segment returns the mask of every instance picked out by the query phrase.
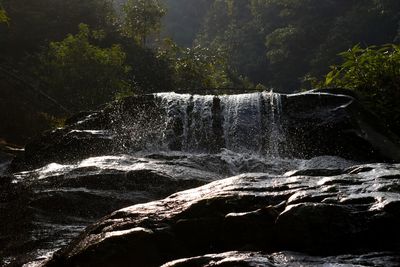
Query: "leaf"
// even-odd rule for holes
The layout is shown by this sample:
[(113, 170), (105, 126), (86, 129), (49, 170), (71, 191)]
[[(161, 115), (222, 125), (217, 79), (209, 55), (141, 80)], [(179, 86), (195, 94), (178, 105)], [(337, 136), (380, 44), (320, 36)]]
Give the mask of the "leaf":
[(336, 70), (333, 70), (331, 71), (326, 75), (325, 82), (326, 85), (330, 85), (333, 81), (336, 76)]

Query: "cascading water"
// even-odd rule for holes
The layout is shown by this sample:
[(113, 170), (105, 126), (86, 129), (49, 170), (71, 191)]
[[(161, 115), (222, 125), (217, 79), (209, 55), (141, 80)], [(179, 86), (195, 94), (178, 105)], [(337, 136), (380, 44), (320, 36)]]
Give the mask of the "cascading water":
[(282, 128), (281, 116), (282, 114), (282, 98), (280, 94), (276, 94), (271, 91), (269, 94), (270, 102), (270, 107), (271, 109), (269, 113), (270, 115), (269, 139), (269, 144), (267, 152), (269, 156), (274, 157), (279, 156), (280, 152), (280, 146), (286, 142), (286, 136)]
[(224, 120), (223, 127), (224, 133), (225, 147), (230, 150), (240, 152), (259, 152), (262, 147), (262, 125), (263, 127), (262, 118), (262, 107), (263, 99), (261, 94), (245, 94), (241, 95), (234, 95), (222, 97), (223, 115)]
[[(187, 140), (186, 136), (188, 135), (188, 123), (187, 112), (189, 100), (191, 99), (191, 95), (187, 94), (161, 93), (156, 96), (161, 99), (161, 104), (165, 110), (165, 129), (161, 139), (163, 144), (163, 149), (167, 146), (175, 143), (179, 144), (182, 150), (182, 145), (186, 145)], [(180, 133), (177, 128), (181, 129)], [(176, 125), (177, 122), (180, 125)]]
[(271, 92), (218, 96), (210, 95), (184, 95), (173, 93), (162, 93), (154, 95), (165, 109), (166, 118), (165, 123), (165, 131), (163, 135), (163, 147), (167, 147), (172, 150), (178, 150), (188, 152), (218, 152), (222, 148), (237, 152), (259, 153), (273, 157), (279, 156), (280, 146), (285, 142), (285, 135), (281, 125), (282, 106), (281, 95)]

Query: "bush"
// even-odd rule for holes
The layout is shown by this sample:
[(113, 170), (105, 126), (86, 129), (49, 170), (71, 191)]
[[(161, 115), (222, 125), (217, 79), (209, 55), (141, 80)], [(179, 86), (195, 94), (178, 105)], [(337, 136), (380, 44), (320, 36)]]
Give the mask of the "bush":
[(342, 87), (355, 90), (369, 109), (381, 117), (388, 127), (395, 132), (400, 134), (400, 45), (390, 44), (380, 46), (372, 46), (365, 48), (361, 48), (358, 44), (348, 51), (338, 54), (342, 57), (343, 63), (331, 67), (332, 70), (326, 75), (323, 85), (331, 87)]

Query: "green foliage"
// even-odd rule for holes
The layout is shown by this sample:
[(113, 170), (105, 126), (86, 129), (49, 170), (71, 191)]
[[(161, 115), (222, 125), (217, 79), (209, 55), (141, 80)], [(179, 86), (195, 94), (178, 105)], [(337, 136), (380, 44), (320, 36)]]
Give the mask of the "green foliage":
[(372, 46), (365, 48), (357, 45), (345, 52), (339, 53), (343, 61), (340, 65), (335, 65), (330, 68), (332, 69), (325, 77), (324, 86), (333, 87), (341, 87), (353, 89), (359, 93), (369, 108), (376, 113), (396, 132), (400, 132), (400, 45), (390, 44), (380, 46)]
[(327, 74), (325, 81), (325, 85), (330, 86), (343, 86), (348, 88), (364, 90), (365, 91), (372, 91), (383, 88), (398, 88), (400, 91), (400, 45), (389, 44), (378, 47), (376, 46), (371, 46), (364, 49), (357, 45), (347, 51), (338, 54), (343, 58), (343, 63), (338, 66), (333, 66), (332, 71)]
[(165, 11), (161, 4), (159, 0), (127, 0), (123, 7), (124, 17), (122, 28), (124, 35), (133, 39), (136, 43), (140, 44), (144, 47), (146, 44), (147, 38), (150, 34), (159, 32), (161, 27), (161, 18), (165, 15)]
[(252, 84), (262, 83), (266, 84), (268, 78), (266, 74), (266, 70), (267, 64), (265, 56), (265, 47), (264, 42), (265, 36), (263, 32), (265, 26), (255, 16), (253, 13), (257, 8), (253, 9), (248, 1), (230, 1), (220, 0), (213, 3), (212, 7), (206, 17), (196, 42), (204, 47), (209, 47), (215, 50), (221, 50), (225, 51), (227, 64), (229, 69), (241, 76), (249, 79)]
[(117, 92), (130, 90), (130, 83), (128, 76), (130, 69), (125, 63), (126, 55), (119, 45), (113, 45), (109, 48), (102, 48), (94, 44), (94, 41), (102, 35), (101, 32), (91, 31), (88, 26), (84, 24), (79, 24), (79, 32), (75, 35), (69, 35), (63, 40), (59, 42), (51, 42), (49, 46), (40, 56), (40, 62), (38, 74), (44, 84), (49, 90), (49, 94), (53, 96), (60, 102), (71, 109), (77, 111), (81, 109), (90, 109), (111, 100)]
[(169, 39), (165, 39), (163, 47), (159, 49), (158, 57), (169, 62), (173, 77), (173, 88), (178, 89), (189, 89), (210, 88), (229, 87), (231, 84), (228, 74), (225, 57), (223, 51), (213, 51), (208, 48), (203, 47), (199, 45), (192, 48), (182, 48), (178, 46)]
[(3, 23), (8, 23), (9, 19), (5, 10), (0, 6), (0, 24)]
[[(233, 69), (243, 76), (248, 77), (254, 83), (261, 83), (268, 87), (272, 87), (281, 92), (292, 92), (299, 89), (302, 82), (309, 77), (319, 77), (328, 71), (328, 66), (337, 63), (337, 54), (341, 51), (345, 50), (357, 43), (376, 45), (393, 42), (399, 34), (399, 28), (400, 0), (327, 0), (323, 1), (305, 0), (250, 0), (244, 1), (214, 0), (204, 20), (203, 25), (197, 37), (197, 42), (203, 46), (215, 48), (222, 48), (228, 53), (227, 61), (229, 68)], [(192, 3), (196, 0), (185, 0)]]
[(112, 0), (36, 0), (32, 1), (22, 0), (1, 0), (2, 6), (7, 11), (7, 15), (10, 19), (9, 27), (0, 28), (0, 56), (16, 62), (21, 60), (28, 54), (32, 54), (37, 52), (50, 41), (57, 41), (61, 40), (68, 34), (76, 34), (79, 23), (84, 23), (95, 29), (102, 29), (109, 33), (114, 31), (113, 20), (113, 13)]

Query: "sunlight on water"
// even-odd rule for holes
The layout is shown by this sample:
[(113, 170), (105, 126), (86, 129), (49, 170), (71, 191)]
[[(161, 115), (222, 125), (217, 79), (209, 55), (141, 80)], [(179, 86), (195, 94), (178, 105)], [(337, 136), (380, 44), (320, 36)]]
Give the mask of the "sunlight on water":
[(274, 157), (278, 157), (285, 142), (285, 134), (281, 125), (282, 105), (281, 95), (271, 92), (216, 96), (212, 95), (196, 95), (169, 93), (154, 94), (156, 98), (160, 99), (166, 115), (164, 139), (162, 148), (167, 148), (189, 152), (214, 152), (224, 148), (237, 152), (258, 153)]

